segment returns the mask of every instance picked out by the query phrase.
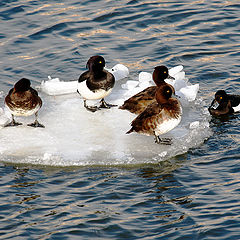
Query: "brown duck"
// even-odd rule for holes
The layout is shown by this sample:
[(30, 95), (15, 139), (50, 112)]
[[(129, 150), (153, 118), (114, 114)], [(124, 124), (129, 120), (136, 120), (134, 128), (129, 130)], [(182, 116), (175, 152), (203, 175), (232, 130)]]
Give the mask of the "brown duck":
[(38, 92), (30, 86), (31, 84), (29, 79), (23, 78), (22, 77), (14, 86), (14, 88), (10, 89), (9, 93), (8, 94), (5, 98), (5, 104), (9, 110), (12, 116), (12, 121), (8, 124), (5, 126), (13, 126), (22, 125), (22, 123), (16, 122), (14, 118), (16, 116), (29, 116), (35, 114), (35, 120), (32, 124), (28, 124), (28, 126), (37, 127), (44, 127), (44, 125), (40, 124), (37, 119), (39, 109), (40, 109), (42, 105), (42, 101), (40, 97), (38, 96)]
[(155, 143), (171, 144), (171, 139), (160, 139), (159, 135), (165, 134), (174, 128), (179, 124), (181, 120), (182, 110), (179, 100), (173, 97), (172, 98), (173, 91), (171, 87), (167, 85), (163, 85), (158, 87), (155, 95), (156, 101), (146, 107), (146, 109), (132, 121), (131, 125), (132, 127), (127, 133), (127, 134), (135, 132), (146, 135), (151, 135), (155, 136)]

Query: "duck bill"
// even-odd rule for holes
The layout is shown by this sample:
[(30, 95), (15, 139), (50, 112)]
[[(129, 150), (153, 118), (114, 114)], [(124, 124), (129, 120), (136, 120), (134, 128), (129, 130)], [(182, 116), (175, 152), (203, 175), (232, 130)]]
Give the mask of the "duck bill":
[(169, 75), (168, 75), (167, 79), (170, 79), (175, 80), (175, 78)]
[(177, 95), (178, 94), (173, 94), (174, 97), (180, 99), (181, 99), (181, 96)]
[(215, 109), (219, 106), (219, 103), (214, 99), (211, 104), (210, 107), (210, 108)]

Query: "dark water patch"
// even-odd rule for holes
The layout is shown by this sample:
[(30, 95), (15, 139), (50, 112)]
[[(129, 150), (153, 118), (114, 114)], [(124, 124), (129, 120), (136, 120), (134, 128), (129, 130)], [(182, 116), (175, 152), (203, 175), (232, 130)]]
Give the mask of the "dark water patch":
[(17, 16), (14, 16), (20, 13), (23, 13), (25, 10), (26, 6), (22, 5), (23, 6), (18, 6), (11, 8), (6, 9), (8, 10), (0, 11), (0, 18), (5, 21), (8, 20), (10, 20), (15, 19), (13, 18)]
[(19, 38), (14, 41), (13, 40), (13, 45), (17, 46), (15, 45), (21, 45), (22, 48), (24, 46), (22, 45), (28, 46), (28, 43), (29, 45), (32, 41), (26, 37), (21, 37), (23, 38)]
[(60, 23), (56, 24), (52, 26), (39, 31), (34, 33), (30, 35), (29, 34), (29, 38), (36, 40), (41, 39), (45, 37), (47, 37), (48, 34), (53, 33), (56, 31), (56, 32), (61, 30), (65, 28), (67, 28), (67, 23)]
[(6, 38), (6, 35), (2, 33), (0, 33), (0, 39)]
[(121, 15), (123, 14), (119, 11), (113, 11), (115, 12), (111, 12), (97, 17), (92, 20), (96, 22), (102, 22), (106, 24), (104, 25), (109, 25), (109, 20), (111, 25), (111, 22), (115, 21), (113, 20), (112, 19)]
[[(59, 32), (58, 34), (63, 36), (66, 37), (70, 37), (76, 34), (80, 34), (88, 31), (94, 29), (91, 27), (86, 26), (82, 27), (71, 27), (73, 26), (66, 28), (68, 29), (64, 29), (64, 30)], [(70, 24), (72, 23), (67, 23)], [(86, 32), (85, 34), (87, 35)]]
[[(229, 19), (235, 19), (233, 20), (237, 19), (235, 20), (237, 21), (228, 21), (225, 19), (224, 23), (224, 27), (229, 28), (235, 28), (236, 25), (240, 23), (240, 19), (238, 18), (236, 19), (236, 17), (233, 18), (229, 17)], [(234, 29), (233, 29), (234, 31), (236, 30)]]
[(209, 69), (209, 71), (205, 71), (205, 73), (202, 73), (200, 77), (200, 78), (204, 80), (204, 79), (210, 81), (208, 80), (215, 79), (224, 79), (228, 77), (229, 77), (229, 73), (227, 72), (219, 72), (212, 70), (214, 69)]

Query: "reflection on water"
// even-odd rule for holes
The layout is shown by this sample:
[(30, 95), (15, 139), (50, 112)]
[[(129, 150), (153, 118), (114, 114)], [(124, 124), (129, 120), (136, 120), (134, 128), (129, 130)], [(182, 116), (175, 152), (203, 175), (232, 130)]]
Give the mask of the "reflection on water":
[[(91, 228), (94, 226), (101, 231), (100, 236), (106, 232), (110, 232), (115, 231), (110, 229), (113, 225), (117, 232), (121, 230), (128, 237), (140, 234), (144, 236), (148, 231), (148, 227), (142, 231), (128, 230), (123, 228), (123, 226), (136, 226), (142, 221), (150, 221), (153, 228), (165, 228), (169, 225), (173, 225), (186, 221), (187, 215), (183, 212), (178, 212), (178, 206), (184, 206), (191, 203), (191, 196), (169, 197), (172, 191), (176, 192), (177, 187), (179, 192), (182, 186), (175, 181), (171, 169), (177, 169), (173, 164), (169, 164), (169, 169), (155, 168), (150, 167), (146, 168), (140, 168), (136, 177), (130, 183), (128, 180), (129, 172), (134, 174), (135, 170), (127, 169), (85, 169), (81, 179), (77, 180), (76, 175), (79, 171), (71, 172), (58, 171), (53, 174), (49, 182), (46, 173), (42, 175), (40, 180), (28, 169), (24, 167), (20, 167), (12, 168), (12, 175), (17, 183), (11, 186), (12, 190), (18, 200), (9, 202), (7, 207), (11, 210), (13, 207), (16, 211), (8, 217), (8, 226), (11, 226), (11, 221), (16, 218), (25, 218), (28, 216), (29, 221), (26, 221), (19, 232), (20, 236), (24, 229), (31, 231), (35, 228), (36, 233), (47, 229), (48, 222), (51, 221), (51, 225), (54, 226), (54, 231), (49, 230), (49, 234), (64, 233), (59, 229), (65, 229), (69, 234), (75, 228), (72, 226), (78, 226), (79, 235), (83, 225), (86, 236), (91, 235)], [(67, 176), (68, 181), (62, 181)], [(50, 185), (55, 185), (54, 189)], [(61, 194), (57, 191), (61, 189)], [(25, 179), (29, 179), (28, 183)], [(38, 189), (37, 194), (35, 189)], [(9, 237), (14, 236), (10, 234)]]
[[(121, 231), (122, 238), (141, 237), (149, 236), (163, 238), (171, 238), (172, 234), (184, 237), (188, 236), (205, 236), (209, 230), (218, 227), (219, 231), (231, 218), (226, 210), (235, 211), (237, 204), (236, 198), (240, 182), (237, 173), (220, 173), (216, 167), (216, 162), (209, 162), (207, 166), (202, 162), (198, 164), (188, 165), (186, 155), (184, 155), (178, 159), (162, 162), (161, 166), (153, 165), (128, 168), (88, 168), (50, 169), (45, 167), (36, 169), (23, 166), (11, 167), (11, 165), (5, 167), (8, 171), (8, 182), (12, 184), (8, 191), (3, 194), (9, 197), (0, 204), (1, 213), (0, 217), (6, 220), (2, 222), (8, 230), (19, 224), (14, 220), (26, 219), (24, 223), (18, 227), (18, 237), (26, 231), (34, 232), (43, 236), (60, 237), (69, 236), (76, 230), (76, 236), (90, 236), (103, 238), (110, 235), (119, 236)], [(16, 232), (9, 233), (4, 237), (13, 237)], [(217, 198), (222, 194), (228, 197), (232, 195), (228, 201), (225, 197)], [(218, 215), (219, 208), (221, 208), (223, 219)], [(0, 195), (1, 197), (4, 190), (2, 189)], [(230, 161), (226, 158), (223, 162)], [(5, 213), (9, 213), (6, 219)], [(7, 207), (7, 212), (3, 210)], [(94, 234), (91, 229), (95, 229)]]

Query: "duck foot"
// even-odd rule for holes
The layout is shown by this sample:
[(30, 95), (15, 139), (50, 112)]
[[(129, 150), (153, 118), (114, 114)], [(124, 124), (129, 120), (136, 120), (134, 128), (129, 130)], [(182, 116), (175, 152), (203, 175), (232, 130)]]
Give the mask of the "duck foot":
[(107, 102), (103, 99), (101, 99), (100, 103), (101, 103), (99, 107), (100, 108), (105, 108), (110, 109), (112, 107), (117, 107), (117, 105), (105, 103)]
[(95, 112), (98, 110), (100, 109), (96, 106), (89, 106), (86, 104), (86, 100), (84, 100), (84, 106), (88, 111)]
[(159, 136), (155, 136), (155, 143), (159, 144), (170, 145), (172, 144), (172, 139), (168, 138), (160, 138)]
[(100, 110), (99, 107), (95, 106), (85, 106), (85, 107), (88, 111), (95, 112), (98, 110)]
[(10, 127), (22, 125), (22, 123), (16, 122), (14, 120), (4, 126), (5, 127)]
[(45, 126), (41, 124), (36, 120), (32, 123), (27, 125), (28, 126), (34, 127), (38, 127), (45, 128)]

